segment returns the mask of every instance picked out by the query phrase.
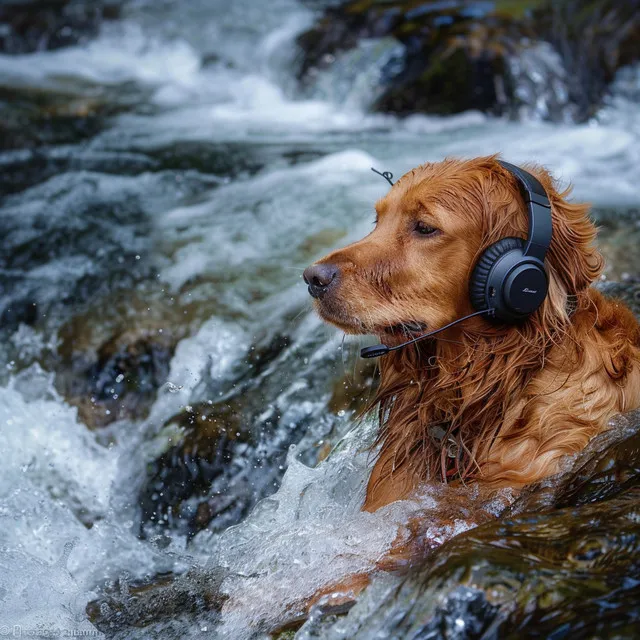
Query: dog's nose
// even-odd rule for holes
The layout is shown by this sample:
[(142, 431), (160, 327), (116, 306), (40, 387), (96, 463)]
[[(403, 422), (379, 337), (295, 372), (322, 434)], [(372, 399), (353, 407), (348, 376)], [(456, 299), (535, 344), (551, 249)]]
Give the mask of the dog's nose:
[(330, 285), (334, 282), (338, 273), (338, 269), (337, 265), (320, 263), (309, 266), (303, 273), (303, 278), (308, 287), (310, 295), (315, 298), (320, 298), (326, 293)]

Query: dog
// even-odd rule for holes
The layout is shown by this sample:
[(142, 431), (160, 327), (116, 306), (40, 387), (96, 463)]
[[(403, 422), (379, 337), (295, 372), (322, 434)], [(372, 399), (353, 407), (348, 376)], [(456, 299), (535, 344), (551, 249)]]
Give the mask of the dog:
[[(596, 229), (589, 217), (589, 206), (567, 201), (570, 190), (561, 191), (547, 170), (533, 166), (526, 168), (543, 187), (550, 206), (552, 235), (544, 261), (549, 290), (538, 308), (520, 322), (501, 322), (492, 317), (476, 315), (434, 336), (381, 356), (379, 386), (370, 408), (377, 408), (379, 418), (378, 453), (367, 487), (363, 510), (374, 511), (392, 502), (409, 498), (426, 482), (477, 483), (487, 490), (511, 487), (517, 489), (557, 473), (564, 457), (578, 452), (597, 434), (606, 429), (611, 416), (640, 407), (640, 326), (629, 309), (590, 286), (600, 277), (604, 261), (595, 246)], [(488, 247), (506, 237), (526, 238), (530, 220), (519, 180), (494, 156), (465, 160), (452, 159), (421, 165), (402, 176), (376, 205), (375, 229), (363, 239), (329, 254), (303, 272), (319, 316), (348, 334), (372, 334), (390, 348), (473, 313), (469, 290), (474, 267)]]

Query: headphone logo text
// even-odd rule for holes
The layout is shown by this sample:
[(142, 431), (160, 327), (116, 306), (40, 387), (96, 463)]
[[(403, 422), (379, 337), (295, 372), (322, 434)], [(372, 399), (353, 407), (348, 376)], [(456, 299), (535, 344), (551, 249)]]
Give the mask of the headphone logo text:
[(524, 293), (533, 294), (537, 294), (538, 291), (536, 290), (532, 290), (528, 288), (525, 288), (521, 291)]

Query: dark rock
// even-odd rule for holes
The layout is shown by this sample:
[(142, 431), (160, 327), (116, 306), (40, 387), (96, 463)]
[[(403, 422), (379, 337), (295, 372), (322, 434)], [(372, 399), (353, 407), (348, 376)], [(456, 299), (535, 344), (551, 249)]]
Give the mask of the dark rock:
[(69, 403), (77, 407), (80, 419), (91, 428), (100, 428), (122, 418), (138, 420), (145, 418), (155, 399), (158, 388), (166, 382), (171, 359), (178, 339), (178, 335), (156, 331), (127, 332), (112, 338), (102, 345), (93, 359), (81, 352), (74, 352), (63, 373), (56, 378), (56, 385)]
[(490, 3), (472, 2), (377, 2), (370, 0), (366, 2), (350, 2), (337, 7), (329, 7), (315, 27), (300, 36), (298, 42), (304, 53), (300, 74), (300, 78), (307, 78), (312, 68), (329, 66), (335, 54), (355, 47), (361, 39), (392, 36), (405, 46), (404, 63), (401, 70), (391, 77), (383, 72), (384, 92), (373, 107), (378, 110), (405, 114), (413, 112), (448, 114), (470, 109), (480, 109), (499, 113), (507, 108), (508, 99), (513, 93), (506, 61), (507, 56), (517, 54), (523, 38), (534, 36), (530, 25), (502, 12), (494, 12)]
[(381, 69), (381, 94), (372, 106), (375, 110), (405, 114), (417, 112), (443, 115), (474, 109), (496, 114), (519, 115), (523, 110), (536, 117), (552, 120), (585, 119), (593, 115), (617, 69), (640, 58), (640, 2), (635, 0), (621, 5), (611, 0), (594, 0), (586, 4), (571, 0), (544, 3), (533, 1), (520, 3), (504, 2), (489, 3), (469, 0), (438, 2), (357, 0), (326, 8), (316, 25), (297, 39), (303, 53), (299, 75), (304, 84), (311, 84), (317, 69), (328, 69), (340, 53), (355, 48), (361, 40), (392, 37), (404, 46), (404, 56), (399, 69), (397, 63)]
[(103, 19), (115, 19), (119, 13), (119, 3), (115, 0), (8, 0), (0, 5), (0, 51), (9, 54), (20, 54), (43, 50), (55, 49), (76, 44), (85, 38), (95, 36)]
[(230, 403), (211, 404), (203, 403), (188, 407), (166, 423), (177, 425), (183, 434), (182, 439), (149, 465), (149, 477), (141, 492), (139, 500), (142, 518), (141, 533), (153, 532), (154, 528), (146, 527), (147, 523), (184, 532), (190, 536), (207, 527), (215, 516), (228, 526), (239, 521), (254, 503), (253, 490), (242, 477), (251, 438), (241, 407), (237, 401)]
[[(145, 627), (151, 624), (178, 622), (177, 634), (168, 634), (168, 637), (180, 637), (180, 630), (184, 631), (185, 624), (194, 624), (193, 617), (208, 613), (207, 621), (211, 624), (211, 615), (219, 611), (226, 597), (220, 592), (220, 585), (224, 577), (224, 572), (218, 569), (208, 570), (195, 568), (178, 577), (170, 575), (158, 576), (153, 581), (128, 583), (125, 579), (118, 580), (109, 588), (104, 589), (99, 598), (89, 603), (86, 609), (89, 620), (97, 626), (99, 630), (108, 635), (129, 627)], [(190, 614), (190, 619), (186, 621), (181, 620), (186, 614)]]
[[(0, 148), (7, 150), (16, 149), (35, 149), (45, 145), (74, 143), (93, 136), (104, 128), (107, 117), (116, 112), (115, 108), (109, 106), (99, 98), (32, 89), (0, 88), (0, 132), (1, 136)], [(0, 185), (4, 193), (17, 190), (4, 180)]]
[(640, 0), (626, 0), (622, 2), (615, 0), (562, 0), (550, 2), (535, 12), (536, 31), (541, 38), (551, 43), (560, 54), (567, 74), (569, 97), (577, 109), (576, 120), (585, 120), (594, 115), (608, 87), (618, 70), (640, 59)]
[[(288, 448), (304, 438), (306, 443), (299, 452), (299, 459), (310, 466), (328, 454), (337, 416), (326, 409), (326, 399), (333, 376), (328, 366), (316, 377), (299, 374), (305, 360), (287, 334), (276, 333), (258, 340), (249, 350), (233, 381), (227, 382), (228, 391), (221, 399), (218, 392), (208, 392), (206, 378), (202, 382), (202, 396), (217, 399), (195, 402), (169, 419), (164, 426), (165, 432), (177, 433), (166, 450), (148, 466), (147, 478), (139, 494), (141, 510), (141, 536), (150, 537), (168, 528), (190, 538), (202, 529), (220, 531), (242, 520), (259, 500), (272, 494), (276, 489), (284, 472)], [(342, 414), (359, 402), (349, 398), (365, 393), (360, 384), (364, 374), (357, 377), (358, 383), (337, 384), (331, 409)], [(310, 400), (317, 396), (321, 399), (314, 405)], [(303, 377), (306, 384), (296, 384)], [(282, 400), (265, 401), (283, 396)]]

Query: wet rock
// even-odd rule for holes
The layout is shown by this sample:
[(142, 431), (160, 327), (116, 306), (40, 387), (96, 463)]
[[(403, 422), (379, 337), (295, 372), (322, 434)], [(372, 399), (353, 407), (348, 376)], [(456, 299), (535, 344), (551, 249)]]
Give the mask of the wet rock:
[[(295, 434), (294, 430), (279, 431), (277, 425), (280, 416), (264, 405), (265, 392), (264, 387), (274, 382), (272, 366), (290, 345), (290, 337), (276, 333), (269, 339), (250, 348), (242, 368), (231, 385), (232, 391), (222, 400), (203, 400), (189, 405), (167, 420), (163, 428), (177, 434), (166, 451), (148, 466), (148, 478), (140, 492), (141, 520), (141, 536), (153, 535), (164, 528), (170, 528), (190, 538), (202, 529), (221, 530), (240, 521), (257, 501), (272, 491), (284, 469), (281, 464), (287, 448)], [(205, 380), (203, 395), (208, 395)]]
[(441, 115), (476, 109), (495, 114), (522, 115), (548, 120), (583, 120), (593, 115), (617, 69), (640, 58), (638, 0), (623, 4), (602, 0), (582, 4), (568, 0), (558, 3), (532, 1), (523, 3), (464, 1), (444, 2), (384, 1), (366, 0), (328, 6), (314, 27), (300, 36), (297, 43), (303, 51), (299, 75), (304, 84), (311, 85), (318, 71), (329, 68), (341, 53), (355, 48), (364, 40), (393, 38), (405, 48), (402, 60), (390, 60), (380, 71), (381, 93), (372, 106), (375, 110), (405, 114), (417, 112)]
[(0, 144), (3, 149), (17, 149), (32, 148), (47, 144), (61, 144), (79, 141), (96, 134), (101, 128), (107, 107), (99, 98), (32, 89), (0, 88), (0, 113), (2, 117), (2, 139)]
[(191, 405), (169, 420), (166, 426), (173, 425), (182, 435), (182, 439), (149, 465), (149, 477), (140, 495), (139, 502), (142, 514), (141, 535), (156, 534), (157, 526), (170, 528), (185, 533), (189, 538), (208, 526), (214, 517), (218, 518), (220, 528), (238, 522), (254, 503), (254, 496), (246, 478), (247, 454), (251, 455), (251, 437), (238, 400), (228, 403)]
[(120, 2), (116, 0), (8, 0), (0, 5), (0, 51), (9, 54), (21, 54), (37, 51), (55, 49), (76, 44), (86, 38), (95, 36), (103, 20), (116, 18), (119, 14)]
[(618, 70), (640, 59), (640, 0), (626, 0), (622, 2), (614, 0), (564, 0), (547, 3), (535, 12), (534, 16), (536, 32), (558, 51), (566, 70), (567, 86), (570, 101), (576, 106), (575, 120), (581, 121), (593, 116), (600, 105), (603, 97)]
[[(301, 372), (301, 367), (311, 366), (304, 360), (309, 354), (300, 352), (288, 334), (276, 333), (261, 337), (248, 351), (233, 379), (226, 383), (227, 392), (214, 391), (204, 379), (198, 393), (205, 399), (193, 402), (167, 420), (161, 431), (172, 437), (165, 451), (148, 466), (148, 475), (139, 495), (141, 510), (141, 536), (150, 537), (169, 529), (190, 539), (201, 530), (221, 531), (243, 519), (258, 501), (272, 494), (277, 488), (284, 472), (287, 453), (291, 445), (299, 445), (299, 460), (311, 466), (325, 455), (337, 436), (336, 425), (347, 412), (336, 404), (336, 414), (326, 410), (332, 373), (329, 367), (317, 371), (317, 376)], [(341, 400), (348, 406), (348, 388), (340, 393)]]
[(57, 357), (49, 364), (56, 372), (55, 386), (69, 403), (78, 407), (80, 419), (90, 428), (101, 428), (118, 419), (143, 419), (157, 397), (157, 392), (167, 381), (171, 360), (178, 342), (193, 331), (199, 322), (192, 309), (167, 296), (159, 284), (155, 286), (142, 286), (130, 291), (116, 291), (97, 300), (85, 308), (79, 307), (77, 313), (63, 324), (58, 332)]
[[(219, 588), (225, 573), (218, 569), (208, 570), (195, 568), (180, 576), (158, 576), (153, 581), (129, 583), (124, 579), (119, 580), (103, 590), (100, 597), (87, 605), (87, 614), (90, 620), (101, 631), (109, 636), (129, 627), (145, 627), (159, 623), (176, 624), (176, 635), (170, 634), (166, 637), (179, 637), (187, 624), (192, 626), (195, 616), (206, 615), (205, 620), (210, 624), (215, 621), (215, 615), (220, 609), (225, 599)], [(190, 616), (188, 620), (184, 620), (186, 614)]]
[(116, 420), (124, 418), (139, 420), (145, 417), (155, 399), (158, 388), (166, 382), (171, 361), (177, 340), (175, 335), (156, 331), (142, 334), (128, 333), (114, 337), (99, 348), (94, 361), (86, 365), (83, 356), (72, 359), (70, 375), (57, 377), (57, 386), (71, 404), (77, 406), (80, 419), (91, 428), (100, 428)]
[(361, 39), (393, 36), (404, 46), (405, 53), (401, 71), (382, 70), (382, 81), (387, 87), (374, 106), (376, 110), (405, 114), (413, 112), (448, 114), (474, 108), (489, 111), (500, 111), (508, 93), (505, 55), (517, 51), (519, 40), (527, 34), (526, 29), (507, 16), (493, 14), (484, 3), (378, 2), (348, 2), (338, 7), (329, 7), (317, 25), (299, 37), (298, 42), (304, 53), (299, 77), (308, 79), (313, 68), (329, 66), (338, 52), (352, 49)]

